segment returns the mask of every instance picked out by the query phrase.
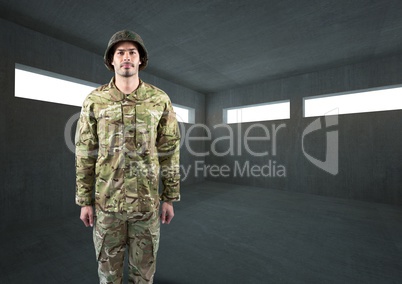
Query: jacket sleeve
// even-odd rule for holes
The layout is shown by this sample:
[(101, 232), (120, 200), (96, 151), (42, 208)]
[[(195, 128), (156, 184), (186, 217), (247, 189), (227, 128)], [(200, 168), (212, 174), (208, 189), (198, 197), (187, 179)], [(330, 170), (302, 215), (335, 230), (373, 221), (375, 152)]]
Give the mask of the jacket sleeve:
[(158, 156), (161, 169), (161, 177), (163, 188), (160, 197), (162, 201), (180, 201), (180, 160), (179, 162), (180, 154), (180, 134), (177, 120), (171, 102), (168, 101), (158, 126), (157, 146), (158, 152)]
[(93, 111), (91, 108), (91, 104), (87, 99), (83, 105), (77, 127), (75, 141), (76, 150), (75, 154), (76, 158), (76, 205), (83, 206), (92, 205), (93, 202), (92, 198), (95, 179), (95, 168), (97, 156), (98, 145), (97, 126), (97, 122), (94, 116)]

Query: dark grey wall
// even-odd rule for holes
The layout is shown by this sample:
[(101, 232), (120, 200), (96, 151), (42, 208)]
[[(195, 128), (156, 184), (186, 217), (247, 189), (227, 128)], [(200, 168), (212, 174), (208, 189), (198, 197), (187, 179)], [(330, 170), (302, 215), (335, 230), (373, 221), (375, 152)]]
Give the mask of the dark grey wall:
[[(272, 132), (272, 127), (279, 127), (282, 123), (286, 126), (277, 131), (277, 155), (272, 154), (272, 141), (250, 141), (250, 148), (256, 152), (269, 151), (269, 155), (257, 158), (247, 153), (242, 141), (241, 145), (242, 155), (226, 155), (222, 157), (212, 155), (206, 156), (206, 165), (211, 166), (216, 165), (220, 167), (227, 165), (233, 168), (229, 177), (208, 175), (208, 179), (231, 183), (252, 185), (283, 190), (394, 204), (402, 204), (402, 143), (402, 111), (394, 111), (359, 114), (339, 115), (338, 124), (305, 137), (304, 141), (307, 153), (321, 160), (325, 160), (326, 144), (326, 131), (338, 131), (339, 141), (339, 174), (332, 175), (320, 169), (307, 160), (301, 148), (303, 132), (316, 118), (302, 118), (303, 97), (398, 84), (402, 83), (402, 54), (385, 58), (316, 72), (242, 87), (213, 94), (207, 96), (207, 125), (212, 131), (212, 141), (218, 137), (230, 135), (227, 129), (222, 128), (212, 129), (216, 125), (222, 123), (222, 109), (237, 106), (290, 99), (291, 105), (291, 118), (288, 120), (260, 122)], [(251, 165), (263, 166), (275, 163), (276, 171), (282, 166), (286, 169), (286, 177), (271, 176), (259, 177), (246, 176), (234, 175), (236, 163), (243, 167), (248, 160)], [(230, 125), (235, 137), (244, 137), (247, 129), (252, 123)], [(222, 153), (229, 148), (229, 140), (214, 144)], [(264, 136), (261, 128), (253, 128), (249, 136)], [(237, 149), (239, 142), (235, 138), (234, 148)], [(211, 149), (212, 144), (210, 142), (206, 149)], [(265, 174), (268, 175), (268, 168), (265, 166)], [(322, 125), (326, 126), (323, 118), (321, 118)]]
[[(69, 106), (24, 99), (14, 98), (14, 73), (15, 63), (18, 63), (73, 77), (101, 84), (108, 83), (112, 75), (103, 65), (101, 56), (0, 19), (0, 53), (2, 57), (0, 68), (0, 82), (2, 89), (0, 112), (1, 117), (0, 128), (0, 142), (2, 157), (1, 169), (0, 212), (0, 228), (64, 215), (79, 211), (74, 202), (75, 181), (74, 164), (74, 155), (65, 144), (64, 131), (67, 122), (72, 116), (80, 111), (79, 107)], [(141, 77), (144, 81), (155, 84), (169, 94), (173, 102), (196, 108), (196, 122), (205, 122), (205, 99), (204, 95), (148, 74), (142, 72)], [(183, 146), (181, 152), (184, 165), (192, 163), (192, 159)], [(202, 181), (204, 177), (189, 176), (182, 184), (187, 184)], [(71, 129), (71, 136), (75, 130)], [(184, 125), (184, 129), (190, 126)], [(193, 145), (196, 147), (204, 145)]]

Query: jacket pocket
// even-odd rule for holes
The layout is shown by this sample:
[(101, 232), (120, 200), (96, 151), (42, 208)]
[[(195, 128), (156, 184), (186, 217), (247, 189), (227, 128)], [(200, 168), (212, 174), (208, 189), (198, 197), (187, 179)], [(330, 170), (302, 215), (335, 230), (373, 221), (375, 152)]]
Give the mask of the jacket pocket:
[(124, 135), (123, 134), (124, 129), (122, 121), (122, 112), (120, 104), (114, 104), (103, 110), (99, 113), (98, 124), (98, 128), (97, 130), (99, 142), (99, 147), (102, 154), (107, 154), (105, 153), (113, 154), (116, 150), (120, 149), (123, 144)]
[(140, 155), (144, 156), (149, 155), (153, 155), (155, 150), (155, 145), (157, 137), (157, 130), (158, 124), (162, 114), (162, 110), (157, 108), (149, 103), (136, 104), (136, 143), (137, 151)]

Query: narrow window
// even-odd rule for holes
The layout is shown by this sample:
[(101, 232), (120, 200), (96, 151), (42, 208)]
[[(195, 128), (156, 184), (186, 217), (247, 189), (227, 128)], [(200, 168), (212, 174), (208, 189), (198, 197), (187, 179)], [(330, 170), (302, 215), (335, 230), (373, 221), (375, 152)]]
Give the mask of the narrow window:
[(84, 100), (89, 93), (99, 85), (97, 84), (74, 78), (51, 72), (46, 71), (31, 67), (19, 64), (15, 64), (15, 97), (42, 101), (56, 103), (81, 107)]
[(188, 107), (176, 104), (172, 104), (178, 121), (180, 122), (189, 123), (195, 123), (195, 109)]
[(251, 105), (233, 108), (228, 108), (223, 110), (223, 121), (228, 124), (233, 123), (239, 123), (259, 121), (265, 121), (285, 119), (290, 119), (290, 101), (288, 100), (286, 101), (280, 101), (269, 103), (255, 105)]
[(377, 89), (360, 90), (355, 92), (341, 93), (322, 96), (317, 96), (304, 98), (304, 117), (310, 117), (323, 116), (328, 113), (335, 110), (339, 114), (343, 114), (362, 113), (383, 111), (398, 110), (402, 109), (402, 86), (395, 86), (397, 87), (392, 87)]

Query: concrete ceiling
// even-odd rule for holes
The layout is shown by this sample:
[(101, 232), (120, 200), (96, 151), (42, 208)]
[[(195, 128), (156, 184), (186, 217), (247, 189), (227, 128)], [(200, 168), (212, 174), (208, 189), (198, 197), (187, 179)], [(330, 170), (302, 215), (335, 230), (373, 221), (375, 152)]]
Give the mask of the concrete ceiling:
[(86, 1), (51, 0), (47, 1), (17, 0), (0, 0), (0, 17), (10, 21), (102, 55), (110, 37), (116, 31), (127, 28), (135, 31), (141, 35), (144, 40), (150, 55), (149, 67), (145, 71), (204, 93), (210, 93), (260, 81), (303, 73), (402, 52), (402, 0), (262, 0), (234, 1), (222, 0), (208, 1), (182, 0), (112, 1), (108, 0)]

